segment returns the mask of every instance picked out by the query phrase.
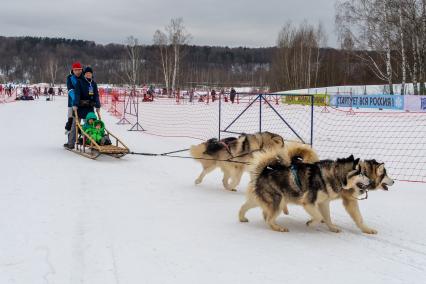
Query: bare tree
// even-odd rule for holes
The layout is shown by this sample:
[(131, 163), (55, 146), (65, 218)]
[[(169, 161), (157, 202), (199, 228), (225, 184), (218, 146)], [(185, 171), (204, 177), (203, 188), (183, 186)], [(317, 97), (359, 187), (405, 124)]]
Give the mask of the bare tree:
[(325, 42), (325, 37), (321, 25), (316, 28), (310, 25), (305, 22), (298, 27), (294, 27), (289, 21), (281, 30), (278, 36), (277, 43), (277, 51), (276, 58), (273, 65), (273, 72), (275, 75), (273, 88), (283, 88), (287, 89), (304, 88), (309, 88), (313, 86), (317, 86), (319, 70), (321, 62), (320, 49), (320, 45)]
[(322, 23), (319, 23), (316, 31), (315, 38), (316, 41), (318, 46), (317, 45), (317, 50), (315, 66), (315, 83), (314, 87), (316, 88), (317, 87), (318, 79), (318, 75), (320, 64), (321, 59), (320, 56), (320, 47), (325, 46), (326, 46), (327, 40), (326, 33), (325, 35), (324, 29)]
[(402, 64), (401, 63), (402, 74), (401, 95), (405, 95), (406, 72), (407, 67), (406, 64), (406, 56), (404, 40), (405, 40), (403, 12), (403, 5), (402, 0), (399, 4), (398, 10), (399, 18), (400, 41), (401, 48), (401, 52)]
[(158, 46), (160, 54), (160, 58), (163, 76), (164, 77), (164, 81), (167, 91), (170, 87), (171, 69), (172, 64), (171, 60), (172, 58), (168, 42), (167, 35), (162, 32), (163, 31), (157, 30), (154, 34), (153, 39), (154, 45)]
[(422, 95), (426, 95), (426, 0), (422, 0), (422, 35), (421, 39), (422, 43), (422, 52), (420, 56), (422, 60), (422, 64), (421, 73), (422, 71), (421, 78), (421, 83), (420, 87)]
[[(336, 24), (341, 35), (350, 32), (356, 43), (356, 49), (353, 54), (357, 56), (367, 64), (375, 75), (380, 79), (388, 82), (390, 92), (392, 93), (392, 82), (399, 78), (402, 82), (401, 94), (405, 94), (405, 85), (409, 77), (414, 86), (414, 94), (426, 94), (426, 88), (425, 83), (426, 77), (426, 0), (341, 0), (336, 6)], [(420, 82), (420, 92), (417, 86)]]
[(161, 61), (164, 79), (167, 88), (171, 87), (173, 90), (176, 89), (176, 83), (178, 79), (180, 66), (183, 55), (183, 47), (189, 43), (191, 36), (186, 30), (182, 18), (178, 18), (176, 19), (171, 19), (170, 23), (165, 28), (166, 33), (159, 30), (156, 31), (153, 38), (154, 44), (159, 47)]
[(141, 47), (138, 40), (132, 36), (127, 37), (126, 45), (127, 57), (124, 62), (124, 69), (126, 78), (128, 83), (132, 86), (132, 90), (134, 90), (139, 82), (140, 75), (141, 69)]
[[(355, 43), (356, 50), (353, 54), (362, 60), (379, 79), (387, 82), (389, 86), (389, 92), (393, 95), (393, 88), (392, 47), (392, 42), (393, 34), (391, 28), (391, 5), (390, 0), (344, 0), (336, 3), (336, 25), (340, 34), (350, 34)], [(378, 56), (372, 56), (371, 52), (375, 52)]]
[(55, 85), (58, 69), (58, 62), (57, 58), (53, 55), (51, 55), (48, 57), (47, 64), (47, 73), (50, 80), (50, 82), (53, 86)]

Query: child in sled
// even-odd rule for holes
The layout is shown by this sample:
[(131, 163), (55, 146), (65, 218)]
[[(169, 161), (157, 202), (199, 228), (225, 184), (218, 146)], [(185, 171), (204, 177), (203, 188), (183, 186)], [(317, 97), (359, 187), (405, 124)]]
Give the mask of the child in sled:
[[(85, 122), (82, 126), (82, 130), (91, 137), (100, 145), (111, 145), (111, 142), (108, 136), (109, 135), (105, 135), (105, 130), (104, 123), (100, 120), (99, 120), (94, 112), (89, 112), (85, 118)], [(79, 144), (83, 144), (83, 139), (81, 136), (79, 139)], [(86, 138), (86, 144), (90, 144), (90, 140)]]
[(95, 113), (93, 112), (89, 112), (86, 117), (85, 120), (85, 122), (82, 127), (83, 131), (87, 132), (87, 130), (93, 127), (95, 121), (98, 120), (98, 119)]
[[(93, 112), (89, 112), (86, 117), (84, 121), (86, 122), (82, 125), (82, 130), (87, 133), (88, 130), (93, 127), (95, 121), (98, 119), (95, 113)], [(78, 144), (82, 145), (83, 143), (83, 137), (80, 136), (78, 139)], [(89, 142), (87, 139), (86, 144), (89, 144), (90, 141)]]
[(111, 142), (108, 135), (105, 134), (105, 128), (104, 124), (101, 120), (97, 120), (93, 122), (93, 126), (88, 129), (87, 129), (86, 133), (98, 144), (102, 146), (105, 145), (111, 145)]

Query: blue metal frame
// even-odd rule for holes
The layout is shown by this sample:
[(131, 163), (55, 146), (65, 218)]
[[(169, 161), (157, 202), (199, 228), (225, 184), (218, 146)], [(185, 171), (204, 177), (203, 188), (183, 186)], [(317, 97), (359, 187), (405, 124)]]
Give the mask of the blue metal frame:
[[(259, 94), (242, 112), (238, 114), (238, 115), (225, 129), (221, 130), (222, 121), (221, 123), (222, 113), (221, 115), (222, 110), (221, 99), (219, 105), (219, 125), (218, 123), (219, 129), (218, 134), (219, 140), (221, 137), (221, 133), (242, 134), (238, 132), (229, 131), (228, 129), (256, 102), (259, 101), (259, 132), (263, 131), (262, 130), (262, 115), (263, 117), (262, 108), (262, 98), (269, 106), (274, 112), (284, 123), (297, 137), (299, 139), (304, 143), (306, 143), (304, 140), (290, 124), (286, 120), (265, 97), (266, 95), (270, 95), (272, 94)], [(310, 136), (310, 145), (313, 146), (314, 120), (314, 95), (307, 94), (300, 94), (300, 96), (309, 96), (311, 99), (311, 114), (310, 129), (311, 127)], [(290, 96), (285, 94), (278, 94), (280, 96)], [(295, 93), (290, 95), (295, 96)], [(273, 94), (273, 95), (277, 95), (277, 94)]]
[(267, 103), (271, 108), (277, 115), (286, 125), (303, 143), (306, 143), (301, 136), (297, 133), (295, 129), (294, 130), (292, 126), (291, 128), (291, 126), (281, 115), (269, 102), (270, 101), (265, 100)]
[[(221, 132), (224, 132), (228, 130), (244, 113), (255, 103), (260, 95), (259, 95), (242, 111), (226, 128)], [(219, 127), (219, 131), (221, 131), (220, 129)]]
[(312, 148), (313, 145), (313, 137), (314, 121), (314, 97), (312, 94), (311, 99), (311, 139), (310, 144)]
[[(259, 97), (259, 132), (263, 131), (262, 130), (262, 99), (263, 95), (261, 94), (257, 97)], [(267, 101), (266, 99), (265, 101)]]
[(221, 100), (222, 102), (221, 93), (220, 91), (219, 94), (219, 115), (218, 120), (219, 118), (219, 125), (218, 138), (220, 141), (221, 137), (221, 117), (222, 109), (222, 105)]

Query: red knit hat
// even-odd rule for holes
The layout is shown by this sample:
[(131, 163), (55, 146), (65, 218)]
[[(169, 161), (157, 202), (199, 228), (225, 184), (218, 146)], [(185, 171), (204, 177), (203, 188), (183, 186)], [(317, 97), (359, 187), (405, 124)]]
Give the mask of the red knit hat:
[(82, 66), (80, 62), (77, 61), (72, 64), (72, 69), (82, 69)]

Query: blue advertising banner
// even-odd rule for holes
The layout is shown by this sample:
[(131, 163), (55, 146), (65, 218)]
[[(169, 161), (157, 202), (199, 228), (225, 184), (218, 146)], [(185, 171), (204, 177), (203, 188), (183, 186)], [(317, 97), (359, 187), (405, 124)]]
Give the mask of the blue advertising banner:
[(330, 106), (341, 107), (366, 108), (378, 108), (383, 109), (404, 110), (404, 97), (400, 95), (339, 95), (333, 95), (330, 99)]
[(410, 95), (405, 95), (404, 97), (405, 101), (404, 102), (405, 106), (405, 110), (415, 112), (426, 112), (426, 96)]

